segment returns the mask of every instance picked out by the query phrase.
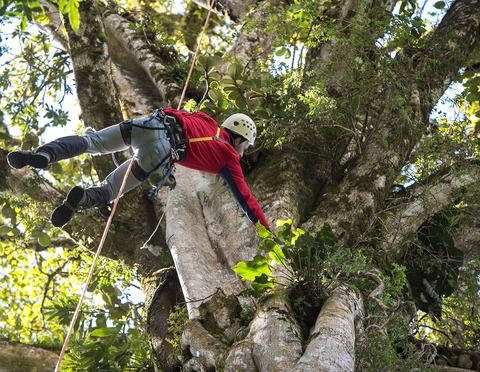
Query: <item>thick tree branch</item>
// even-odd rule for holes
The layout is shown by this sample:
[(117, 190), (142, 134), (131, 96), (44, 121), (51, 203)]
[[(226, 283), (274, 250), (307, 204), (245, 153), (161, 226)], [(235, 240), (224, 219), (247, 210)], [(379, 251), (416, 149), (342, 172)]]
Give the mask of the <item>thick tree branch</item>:
[(414, 70), (414, 79), (417, 83), (421, 94), (422, 110), (423, 116), (427, 119), (430, 112), (433, 107), (452, 81), (458, 76), (458, 72), (466, 64), (473, 53), (479, 50), (480, 42), (480, 0), (457, 0), (452, 5), (432, 35), (428, 38), (424, 47), (412, 56), (412, 62)]
[(276, 36), (266, 30), (269, 8), (273, 7), (282, 8), (286, 6), (289, 1), (283, 0), (262, 1), (249, 15), (248, 20), (241, 30), (232, 47), (228, 52), (228, 56), (240, 60), (242, 64), (250, 68), (255, 68), (257, 62), (261, 61), (265, 61), (273, 50), (273, 43)]
[[(170, 78), (166, 76), (166, 68), (165, 63), (173, 63), (174, 59), (169, 55), (169, 51), (159, 51), (160, 56), (152, 52), (152, 47), (145, 42), (144, 38), (131, 29), (131, 24), (124, 18), (116, 14), (108, 14), (104, 19), (105, 27), (109, 37), (108, 38), (109, 51), (114, 62), (127, 69), (133, 74), (139, 66), (148, 77), (156, 88), (159, 99), (159, 105), (165, 105), (166, 101), (173, 98), (180, 91), (180, 87)], [(137, 67), (133, 66), (127, 67), (125, 62), (127, 58), (136, 62)]]
[(333, 293), (324, 304), (315, 324), (311, 331), (309, 341), (305, 351), (295, 367), (294, 371), (354, 371), (355, 367), (355, 341), (356, 343), (355, 325), (356, 321), (363, 316), (363, 304), (361, 298), (353, 291), (339, 286)]
[[(286, 293), (278, 292), (265, 299), (260, 305), (250, 325), (250, 330), (246, 338), (232, 347), (226, 360), (225, 370), (229, 371), (246, 370), (252, 370), (247, 368), (254, 365), (258, 371), (291, 370), (301, 355), (302, 351), (301, 329), (294, 318), (286, 297)], [(288, 349), (288, 353), (284, 352)]]
[(37, 347), (10, 342), (0, 340), (0, 370), (5, 371), (26, 371), (49, 372), (53, 370), (58, 359), (58, 355), (51, 351)]
[[(426, 61), (436, 57), (442, 67), (439, 78), (435, 78), (436, 82), (445, 81), (447, 71), (458, 71), (478, 40), (478, 25), (479, 9), (477, 1), (457, 1), (447, 14), (446, 19), (432, 37), (432, 41), (424, 51), (424, 57), (420, 59), (421, 53), (416, 57), (421, 62), (413, 69), (399, 60), (398, 69), (400, 74), (414, 76), (411, 86), (400, 84), (396, 87), (384, 87), (382, 95), (384, 101), (375, 103), (370, 116), (371, 130), (365, 141), (362, 154), (334, 193), (328, 193), (321, 198), (317, 210), (308, 223), (309, 226), (314, 226), (327, 222), (337, 228), (339, 234), (349, 241), (349, 236), (356, 235), (360, 237), (373, 226), (373, 220), (377, 210), (382, 206), (384, 197), (415, 144), (420, 137), (414, 133), (423, 129), (427, 112), (422, 112), (421, 95), (417, 86), (419, 72), (428, 71), (432, 74), (437, 72), (435, 67), (428, 67)], [(448, 45), (446, 52), (453, 47), (450, 52), (460, 56), (445, 59), (436, 53), (442, 50), (441, 45)], [(394, 106), (385, 104), (390, 99), (405, 96), (405, 106)], [(423, 76), (424, 81), (430, 83), (431, 76)], [(452, 43), (445, 37), (452, 37)], [(467, 10), (475, 15), (467, 15)]]
[(240, 22), (246, 15), (248, 10), (258, 2), (254, 0), (194, 0), (195, 3), (207, 9), (209, 8), (210, 1), (215, 1), (213, 9), (218, 13), (224, 13), (228, 15), (234, 22)]
[(467, 216), (468, 223), (460, 228), (453, 232), (453, 238), (455, 243), (455, 247), (464, 252), (464, 262), (468, 262), (480, 258), (480, 204), (477, 199), (476, 201), (469, 201), (467, 197), (467, 206), (463, 213), (466, 218)]
[(171, 355), (173, 347), (165, 338), (172, 338), (171, 332), (168, 326), (168, 318), (170, 313), (176, 304), (183, 299), (180, 286), (176, 272), (174, 268), (167, 268), (159, 271), (146, 278), (141, 279), (142, 288), (145, 294), (146, 324), (146, 331), (150, 339), (152, 347), (154, 348), (162, 370), (172, 370), (173, 366), (177, 361), (172, 360)]
[(80, 18), (89, 22), (80, 22), (80, 29), (76, 32), (67, 24), (67, 30), (70, 52), (73, 64), (78, 97), (82, 112), (83, 119), (87, 126), (100, 129), (123, 120), (111, 72), (111, 62), (105, 38), (105, 31), (98, 3), (94, 0), (80, 2), (79, 9)]
[(63, 32), (63, 26), (62, 17), (59, 11), (57, 6), (49, 0), (39, 0), (39, 2), (45, 10), (45, 14), (46, 13), (49, 20), (49, 23), (46, 25), (40, 23), (36, 23), (40, 28), (48, 30), (51, 35), (59, 42), (65, 51), (69, 50), (68, 49), (68, 42), (67, 38)]
[(438, 212), (450, 205), (463, 194), (469, 191), (474, 187), (478, 187), (480, 176), (480, 164), (476, 161), (471, 161), (464, 164), (444, 169), (423, 182), (420, 182), (411, 186), (403, 193), (399, 197), (395, 204), (399, 203), (395, 208), (390, 210), (382, 218), (385, 238), (382, 244), (385, 251), (392, 253), (397, 253), (427, 219)]
[[(79, 8), (80, 19), (89, 21), (80, 22), (79, 31), (74, 31), (68, 23), (68, 19), (64, 19), (67, 32), (70, 54), (73, 65), (77, 94), (82, 113), (82, 118), (87, 127), (91, 127), (98, 130), (123, 120), (121, 109), (112, 76), (111, 63), (105, 38), (105, 31), (99, 5), (96, 0), (89, 0), (80, 3)], [(108, 160), (104, 157), (95, 157), (94, 161), (95, 167), (101, 178), (105, 177), (112, 168)]]

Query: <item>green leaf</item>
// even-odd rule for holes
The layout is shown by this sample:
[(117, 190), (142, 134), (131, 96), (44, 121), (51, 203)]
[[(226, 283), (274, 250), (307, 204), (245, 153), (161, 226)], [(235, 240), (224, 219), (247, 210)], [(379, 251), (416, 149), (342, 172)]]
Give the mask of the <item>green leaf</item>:
[(292, 224), (292, 220), (290, 219), (285, 220), (279, 219), (278, 221), (277, 219), (276, 225), (279, 227), (283, 227), (285, 225), (290, 225)]
[(209, 92), (209, 95), (212, 100), (216, 102), (221, 100), (223, 98), (223, 94), (219, 90), (215, 89), (211, 89)]
[(11, 227), (5, 225), (1, 225), (3, 226), (0, 226), (0, 235), (6, 235), (11, 231), (12, 231)]
[(259, 222), (257, 222), (256, 227), (257, 234), (262, 238), (266, 238), (272, 235), (272, 233), (268, 230)]
[(327, 224), (326, 223), (318, 233), (318, 237), (322, 239), (326, 245), (328, 245), (332, 246), (336, 244), (337, 240), (337, 239), (331, 227)]
[(238, 92), (238, 90), (232, 90), (229, 94), (229, 99), (234, 100), (237, 105), (238, 106), (242, 104), (243, 104), (243, 98), (241, 94), (241, 93)]
[(226, 99), (222, 99), (219, 104), (219, 105), (222, 110), (226, 110), (227, 109), (229, 105), (227, 100)]
[(90, 335), (90, 336), (95, 337), (107, 337), (111, 336), (116, 335), (119, 333), (120, 327), (105, 327), (103, 328), (98, 328), (91, 332)]
[(68, 13), (70, 23), (74, 31), (78, 31), (79, 27), (79, 19), (78, 4), (77, 7), (71, 7)]
[(255, 278), (255, 279), (252, 283), (252, 288), (258, 292), (262, 293), (263, 292), (268, 289), (274, 288), (274, 284), (275, 284), (274, 280), (270, 277), (264, 274), (260, 276)]
[(234, 63), (229, 65), (227, 70), (227, 74), (234, 80), (238, 80), (240, 78), (243, 71), (243, 66), (240, 64), (236, 62)]
[(220, 82), (221, 86), (225, 88), (231, 88), (231, 87), (235, 88), (235, 82), (232, 78), (231, 76), (225, 75)]
[(278, 56), (282, 56), (286, 53), (287, 49), (284, 47), (279, 48), (275, 53)]
[(16, 219), (16, 214), (14, 210), (10, 207), (11, 206), (7, 204), (3, 207), (2, 211), (2, 215), (6, 218), (13, 219), (11, 220)]
[(27, 24), (27, 17), (24, 15), (23, 15), (21, 20), (20, 29), (22, 32), (25, 31)]
[(209, 71), (214, 67), (221, 64), (223, 61), (221, 57), (219, 56), (208, 56), (200, 55), (197, 60), (198, 64), (202, 66), (204, 70)]
[(242, 280), (248, 280), (253, 281), (257, 276), (261, 276), (263, 274), (270, 276), (271, 274), (271, 270), (269, 266), (269, 259), (265, 257), (260, 255), (256, 255), (251, 261), (242, 261), (232, 268), (234, 272), (242, 278)]
[(433, 6), (438, 9), (444, 9), (446, 5), (444, 1), (437, 1)]
[(272, 251), (270, 253), (269, 251), (269, 255), (277, 264), (281, 265), (285, 263), (286, 258), (281, 248), (276, 244), (272, 247)]
[(270, 252), (275, 248), (273, 247), (277, 244), (274, 239), (276, 237), (271, 237), (273, 238), (268, 238), (262, 239), (259, 245), (259, 250), (266, 253)]
[(49, 235), (47, 233), (43, 232), (41, 232), (40, 234), (39, 232), (38, 239), (37, 237), (39, 243), (42, 247), (46, 247), (50, 245), (51, 244), (51, 240)]

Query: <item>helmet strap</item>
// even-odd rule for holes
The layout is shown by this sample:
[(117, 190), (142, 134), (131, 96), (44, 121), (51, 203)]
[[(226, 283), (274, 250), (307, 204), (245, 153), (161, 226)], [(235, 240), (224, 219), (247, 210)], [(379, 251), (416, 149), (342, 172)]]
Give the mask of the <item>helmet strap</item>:
[(227, 128), (224, 128), (229, 134), (230, 135), (231, 143), (234, 147), (236, 143), (235, 142), (236, 138), (240, 138), (242, 140), (237, 144), (240, 144), (248, 140), (244, 137), (234, 132)]

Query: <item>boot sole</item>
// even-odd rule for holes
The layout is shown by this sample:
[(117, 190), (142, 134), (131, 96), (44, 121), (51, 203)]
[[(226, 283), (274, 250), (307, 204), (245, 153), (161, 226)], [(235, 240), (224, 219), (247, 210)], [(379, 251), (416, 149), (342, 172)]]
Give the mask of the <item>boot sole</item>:
[(11, 167), (16, 169), (20, 169), (28, 165), (29, 165), (35, 168), (45, 169), (48, 165), (48, 160), (44, 155), (23, 151), (15, 151), (7, 154), (7, 162)]
[[(70, 221), (74, 213), (72, 209), (65, 205), (65, 201), (52, 212), (51, 220), (52, 224), (56, 227), (61, 227)], [(83, 197), (85, 193), (84, 189), (78, 186), (73, 187), (67, 195), (66, 202), (72, 206), (70, 207), (76, 208)]]

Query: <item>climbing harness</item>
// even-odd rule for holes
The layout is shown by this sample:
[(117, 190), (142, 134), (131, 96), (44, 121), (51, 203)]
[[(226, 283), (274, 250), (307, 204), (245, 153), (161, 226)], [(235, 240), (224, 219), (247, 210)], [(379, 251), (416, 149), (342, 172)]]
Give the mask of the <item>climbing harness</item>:
[(183, 132), (183, 129), (179, 122), (172, 116), (165, 114), (162, 109), (156, 109), (149, 119), (149, 122), (155, 118), (163, 124), (162, 126), (145, 126), (137, 124), (133, 124), (134, 126), (147, 129), (161, 130), (165, 130), (171, 146), (171, 152), (154, 167), (149, 173), (150, 174), (154, 172), (158, 169), (168, 160), (167, 171), (157, 184), (147, 192), (147, 196), (150, 201), (154, 202), (161, 188), (166, 184), (172, 189), (176, 186), (176, 181), (173, 174), (174, 164), (182, 161), (185, 159), (187, 148), (189, 143), (208, 141), (217, 141), (227, 143), (229, 143), (220, 137), (221, 128), (218, 127), (215, 135), (207, 137), (190, 138), (186, 138)]
[[(219, 126), (216, 132), (213, 136), (193, 138), (187, 138), (184, 136), (183, 129), (181, 125), (174, 116), (165, 114), (162, 108), (154, 110), (151, 116), (147, 119), (145, 124), (141, 124), (135, 123), (131, 120), (121, 123), (128, 143), (131, 135), (131, 127), (135, 127), (148, 130), (156, 130), (165, 131), (170, 144), (170, 153), (165, 156), (155, 167), (145, 174), (146, 179), (168, 161), (168, 163), (165, 167), (166, 171), (163, 176), (147, 193), (147, 198), (154, 203), (161, 188), (167, 184), (171, 190), (175, 187), (176, 181), (173, 174), (174, 164), (185, 159), (187, 148), (189, 143), (208, 141), (216, 141), (229, 143), (220, 137), (221, 128)], [(162, 125), (146, 125), (155, 119)]]
[[(59, 372), (64, 356), (73, 333), (74, 327), (79, 316), (84, 299), (86, 295), (87, 289), (93, 276), (94, 269), (99, 258), (102, 250), (119, 201), (125, 188), (128, 176), (131, 172), (135, 157), (132, 157), (129, 164), (118, 193), (116, 197), (109, 217), (100, 242), (95, 255), (86, 281), (81, 295), (68, 329), (54, 372)], [(201, 42), (205, 33), (214, 4), (216, 0), (211, 0), (209, 3), (209, 10), (195, 52), (179, 103), (177, 109), (180, 109), (185, 95), (186, 91), (196, 60), (200, 47)], [(157, 225), (157, 229), (160, 224), (161, 218)]]

